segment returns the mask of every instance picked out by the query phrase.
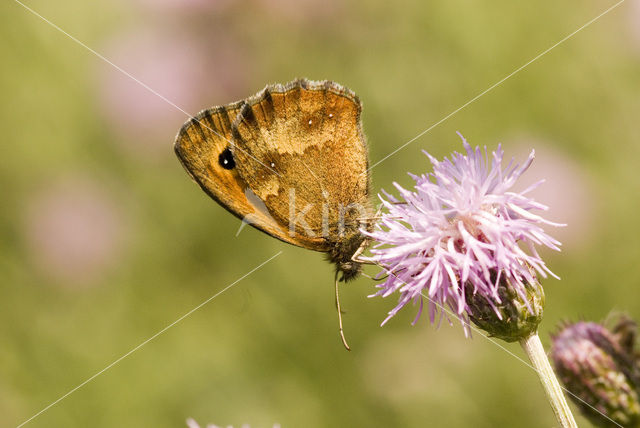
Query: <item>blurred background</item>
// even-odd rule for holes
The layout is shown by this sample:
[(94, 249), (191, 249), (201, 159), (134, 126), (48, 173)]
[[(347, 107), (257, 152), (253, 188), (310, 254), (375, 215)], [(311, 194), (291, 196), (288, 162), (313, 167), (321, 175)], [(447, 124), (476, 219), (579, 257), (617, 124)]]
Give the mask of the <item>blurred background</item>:
[[(342, 288), (346, 333), (353, 350), (349, 354), (340, 343), (333, 300), (332, 269), (321, 255), (289, 246), (247, 227), (235, 238), (240, 222), (207, 197), (187, 176), (172, 152), (174, 137), (188, 113), (247, 97), (270, 83), (301, 77), (334, 80), (354, 90), (364, 102), (363, 120), (372, 162), (376, 162), (614, 4), (608, 1), (479, 2), (470, 0), (382, 2), (315, 0), (146, 0), (102, 2), (29, 0), (26, 4), (176, 105), (170, 104), (11, 0), (0, 5), (0, 73), (2, 142), (0, 233), (0, 426), (16, 426), (281, 250), (281, 255), (26, 425), (32, 427), (93, 426), (185, 427), (188, 416), (202, 424), (301, 427), (468, 427), (550, 427), (556, 425), (534, 371), (478, 334), (466, 340), (459, 324), (432, 327), (424, 317), (413, 328), (414, 308), (407, 308), (382, 328), (378, 325), (396, 304), (396, 297), (368, 299), (376, 284), (365, 277)], [(640, 317), (640, 225), (638, 221), (640, 186), (640, 4), (629, 0), (376, 167), (372, 172), (373, 192), (412, 183), (406, 172), (423, 173), (429, 168), (423, 149), (440, 158), (461, 147), (458, 130), (473, 144), (505, 147), (506, 155), (521, 160), (534, 148), (538, 158), (520, 182), (524, 186), (546, 177), (536, 197), (552, 207), (546, 216), (569, 226), (550, 232), (564, 242), (563, 253), (544, 252), (548, 264), (563, 280), (546, 280), (547, 308), (540, 334), (545, 345), (560, 319), (602, 319), (613, 309)], [(523, 357), (517, 344), (506, 348)]]

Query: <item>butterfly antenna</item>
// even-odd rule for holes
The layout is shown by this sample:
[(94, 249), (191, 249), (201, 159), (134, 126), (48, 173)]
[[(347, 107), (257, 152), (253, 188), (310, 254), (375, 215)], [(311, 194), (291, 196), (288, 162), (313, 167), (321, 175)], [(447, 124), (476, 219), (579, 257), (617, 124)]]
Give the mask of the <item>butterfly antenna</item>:
[(339, 331), (342, 342), (346, 350), (350, 351), (350, 348), (347, 342), (343, 331), (342, 314), (339, 297), (339, 287), (338, 272), (336, 272), (335, 279), (335, 286), (336, 306), (338, 315), (339, 327)]

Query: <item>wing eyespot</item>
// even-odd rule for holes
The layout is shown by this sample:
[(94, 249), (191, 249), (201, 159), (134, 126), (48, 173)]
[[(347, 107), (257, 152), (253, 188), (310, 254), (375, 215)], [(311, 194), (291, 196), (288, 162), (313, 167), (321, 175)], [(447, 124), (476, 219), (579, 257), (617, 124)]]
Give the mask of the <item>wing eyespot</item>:
[(224, 151), (220, 153), (218, 160), (220, 166), (225, 169), (229, 170), (234, 169), (236, 165), (231, 150), (227, 147)]

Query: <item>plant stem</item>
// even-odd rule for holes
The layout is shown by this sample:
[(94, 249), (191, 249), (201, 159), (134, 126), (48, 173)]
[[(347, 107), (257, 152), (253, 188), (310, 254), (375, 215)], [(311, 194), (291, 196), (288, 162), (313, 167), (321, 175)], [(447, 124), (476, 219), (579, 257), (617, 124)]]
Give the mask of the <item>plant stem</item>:
[(577, 428), (577, 425), (568, 405), (562, 390), (548, 359), (537, 332), (536, 332), (519, 342), (526, 353), (538, 374), (546, 394), (558, 421), (563, 428)]

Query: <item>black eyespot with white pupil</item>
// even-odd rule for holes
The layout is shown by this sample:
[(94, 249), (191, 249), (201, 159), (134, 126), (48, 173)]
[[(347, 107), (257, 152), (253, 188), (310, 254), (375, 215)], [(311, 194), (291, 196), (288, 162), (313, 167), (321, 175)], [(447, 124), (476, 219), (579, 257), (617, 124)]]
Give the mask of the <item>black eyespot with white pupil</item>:
[(219, 163), (222, 168), (229, 170), (235, 168), (235, 163), (231, 150), (227, 147), (219, 156)]

